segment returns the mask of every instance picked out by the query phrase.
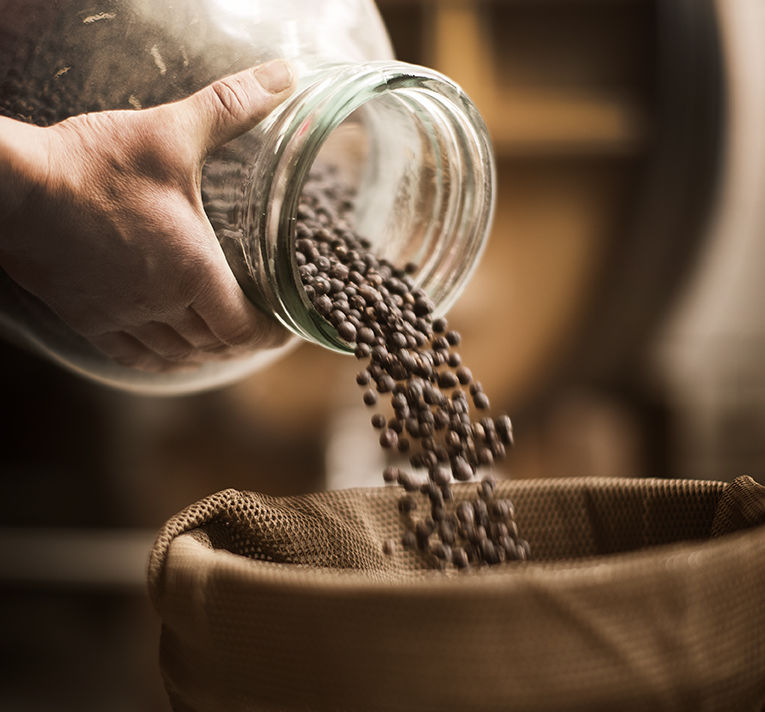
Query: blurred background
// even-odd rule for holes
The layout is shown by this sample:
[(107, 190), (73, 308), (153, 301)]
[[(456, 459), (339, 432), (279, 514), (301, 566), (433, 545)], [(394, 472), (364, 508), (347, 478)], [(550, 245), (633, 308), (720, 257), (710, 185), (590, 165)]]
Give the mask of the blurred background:
[[(765, 483), (765, 228), (765, 48), (765, 4), (755, 0), (379, 0), (398, 58), (440, 69), (463, 85), (486, 119), (496, 150), (499, 188), (493, 234), (481, 265), (449, 319), (463, 335), (461, 354), (492, 399), (493, 412), (508, 412), (514, 419), (517, 446), (502, 468), (501, 476), (527, 478), (586, 475), (731, 479), (745, 473)], [(146, 399), (102, 389), (9, 346), (0, 345), (2, 496), (0, 500), (0, 621), (4, 662), (0, 676), (0, 710), (167, 710), (156, 662), (159, 624), (144, 594), (144, 565), (155, 532), (169, 516), (207, 494), (229, 487), (286, 495), (337, 487), (380, 484), (381, 455), (353, 379), (355, 361), (306, 344), (267, 370), (218, 392), (173, 399)]]

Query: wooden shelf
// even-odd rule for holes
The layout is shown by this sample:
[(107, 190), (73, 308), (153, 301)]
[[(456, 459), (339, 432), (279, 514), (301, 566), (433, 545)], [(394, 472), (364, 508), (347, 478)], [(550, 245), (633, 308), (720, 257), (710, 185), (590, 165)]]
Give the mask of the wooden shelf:
[(497, 154), (501, 156), (522, 156), (560, 154), (594, 154), (608, 156), (634, 155), (644, 145), (646, 138), (646, 121), (634, 103), (624, 98), (595, 94), (590, 96), (573, 93), (545, 91), (520, 91), (502, 95), (485, 117)]
[[(546, 158), (559, 155), (567, 156), (626, 157), (638, 155), (645, 147), (651, 124), (644, 87), (637, 79), (650, 64), (650, 46), (636, 43), (631, 28), (636, 2), (629, 11), (610, 8), (608, 13), (593, 12), (594, 0), (570, 0), (545, 3), (544, 13), (524, 2), (505, 3), (498, 0), (419, 0), (403, 5), (400, 0), (383, 0), (380, 4), (384, 17), (388, 12), (394, 44), (402, 59), (430, 65), (458, 82), (470, 96), (486, 121), (498, 157)], [(586, 17), (580, 17), (576, 7), (585, 7)]]

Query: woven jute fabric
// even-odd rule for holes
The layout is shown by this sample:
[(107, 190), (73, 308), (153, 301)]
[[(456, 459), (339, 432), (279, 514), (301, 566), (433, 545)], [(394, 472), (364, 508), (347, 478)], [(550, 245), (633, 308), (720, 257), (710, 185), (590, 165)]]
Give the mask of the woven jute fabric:
[[(148, 570), (149, 591), (162, 620), (159, 664), (175, 712), (262, 710), (270, 711), (487, 711), (708, 710), (761, 712), (765, 707), (765, 487), (744, 476), (729, 484), (692, 480), (578, 479), (500, 482), (497, 493), (515, 502), (518, 526), (531, 545), (533, 561), (462, 572), (429, 570), (417, 556), (400, 548), (391, 558), (381, 553), (384, 539), (401, 537), (403, 529), (393, 488), (343, 490), (282, 499), (230, 489), (210, 496), (173, 517), (158, 534)], [(456, 499), (474, 496), (475, 485), (457, 486)]]

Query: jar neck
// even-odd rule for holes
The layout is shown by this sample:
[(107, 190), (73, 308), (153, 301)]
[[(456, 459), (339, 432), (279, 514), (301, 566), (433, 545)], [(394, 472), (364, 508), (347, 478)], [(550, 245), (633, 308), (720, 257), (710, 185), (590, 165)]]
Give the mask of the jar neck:
[(329, 65), (304, 78), (299, 89), (287, 104), (261, 124), (259, 150), (244, 200), (242, 252), (247, 274), (235, 269), (247, 293), (297, 335), (336, 351), (351, 352), (352, 346), (340, 338), (332, 324), (314, 310), (302, 287), (295, 259), (295, 232), (300, 195), (313, 164), (338, 128), (359, 112), (368, 145), (366, 177), (358, 181), (359, 231), (374, 244), (372, 249), (399, 267), (410, 261), (419, 266), (412, 279), (433, 299), (436, 315), (445, 313), (459, 295), (474, 270), (487, 239), (493, 213), (495, 167), (487, 130), (474, 105), (458, 86), (435, 71), (397, 61)]

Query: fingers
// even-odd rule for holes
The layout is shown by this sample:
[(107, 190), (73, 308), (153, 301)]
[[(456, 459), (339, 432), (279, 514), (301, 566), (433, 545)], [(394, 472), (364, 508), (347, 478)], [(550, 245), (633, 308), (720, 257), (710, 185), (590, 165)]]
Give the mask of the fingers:
[(182, 310), (177, 316), (165, 317), (166, 321), (152, 321), (137, 327), (127, 330), (132, 336), (164, 359), (172, 361), (205, 360), (205, 353), (214, 354), (227, 350), (227, 345), (214, 335), (207, 325), (191, 307)]
[(287, 336), (286, 330), (272, 318), (255, 307), (247, 298), (221, 255), (224, 262), (220, 269), (211, 269), (209, 273), (209, 282), (206, 289), (199, 295), (192, 305), (194, 312), (202, 319), (209, 329), (219, 341), (231, 348), (253, 350), (277, 347), (285, 343)]
[[(198, 367), (206, 362), (232, 358), (245, 358), (257, 351), (282, 345), (287, 339), (288, 333), (276, 320), (257, 309), (246, 297), (232, 272), (209, 224), (188, 223), (178, 219), (177, 224), (182, 234), (191, 240), (183, 251), (174, 253), (175, 271), (162, 281), (141, 280), (138, 286), (138, 291), (149, 290), (150, 300), (145, 293), (141, 299), (147, 306), (115, 319), (99, 314), (90, 320), (100, 322), (101, 328), (110, 329), (110, 323), (118, 322), (120, 326), (105, 333), (80, 323), (74, 327), (89, 338), (99, 349), (122, 365), (146, 371), (168, 371), (186, 367)], [(137, 294), (126, 285), (127, 294), (121, 296), (132, 304), (138, 302)], [(160, 289), (149, 289), (151, 284), (162, 285)]]
[(101, 351), (121, 365), (139, 370), (153, 372), (175, 371), (193, 369), (199, 367), (206, 361), (224, 359), (235, 355), (232, 349), (215, 337), (200, 318), (191, 311), (192, 317), (183, 316), (177, 321), (180, 329), (189, 327), (185, 337), (181, 335), (181, 331), (168, 324), (154, 321), (123, 331), (111, 332), (91, 338), (92, 343)]
[(172, 321), (173, 328), (195, 349), (209, 353), (223, 352), (227, 347), (210, 329), (203, 319), (197, 314), (193, 307), (187, 307), (176, 317)]
[(256, 67), (242, 71), (219, 80), (174, 105), (176, 110), (189, 112), (191, 123), (198, 126), (201, 151), (206, 154), (252, 128), (288, 96), (294, 88), (294, 79), (290, 66), (283, 60), (275, 60)]
[(180, 370), (188, 365), (172, 362), (163, 358), (140, 341), (126, 332), (122, 331), (116, 331), (89, 338), (91, 342), (103, 353), (117, 363), (123, 366), (149, 372), (163, 372), (173, 370)]
[(178, 362), (189, 361), (194, 357), (195, 348), (173, 328), (167, 324), (154, 321), (128, 331), (130, 335), (164, 360), (171, 362)]
[(251, 305), (245, 298), (245, 304), (239, 305), (241, 313), (224, 313), (221, 305), (215, 306), (214, 299), (202, 300), (201, 304), (212, 316), (218, 336), (193, 307), (186, 308), (173, 324), (154, 321), (127, 330), (111, 332), (90, 338), (91, 342), (101, 351), (121, 365), (149, 372), (175, 371), (198, 367), (207, 361), (225, 359), (244, 355), (259, 349), (282, 345), (288, 336), (284, 329)]

